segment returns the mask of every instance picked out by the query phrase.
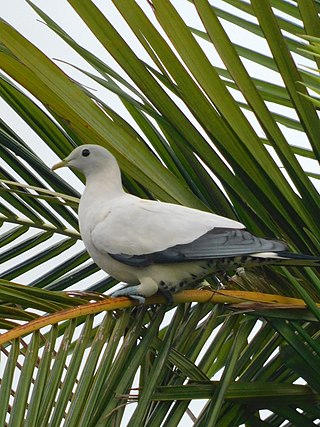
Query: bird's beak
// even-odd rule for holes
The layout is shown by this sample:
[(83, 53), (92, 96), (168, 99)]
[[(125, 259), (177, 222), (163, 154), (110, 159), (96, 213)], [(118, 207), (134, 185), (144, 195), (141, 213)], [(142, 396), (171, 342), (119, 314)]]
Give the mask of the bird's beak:
[(65, 159), (61, 161), (52, 166), (51, 169), (53, 171), (60, 168), (64, 167), (68, 167), (68, 161)]

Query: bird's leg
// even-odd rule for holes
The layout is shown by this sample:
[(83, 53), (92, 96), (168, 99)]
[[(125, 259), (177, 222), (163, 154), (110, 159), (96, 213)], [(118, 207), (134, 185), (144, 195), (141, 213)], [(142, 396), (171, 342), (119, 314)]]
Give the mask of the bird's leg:
[(112, 293), (111, 296), (112, 297), (126, 296), (137, 301), (141, 304), (145, 303), (145, 298), (154, 295), (158, 290), (158, 285), (153, 279), (148, 277), (143, 277), (141, 280), (139, 285), (126, 287)]
[(166, 290), (159, 288), (159, 293), (163, 296), (165, 297), (167, 304), (171, 306), (172, 304), (173, 306), (173, 297), (170, 291), (168, 290)]
[(164, 296), (168, 305), (173, 305), (173, 300), (172, 293), (166, 289), (163, 289), (159, 288), (159, 291), (158, 291), (160, 295)]

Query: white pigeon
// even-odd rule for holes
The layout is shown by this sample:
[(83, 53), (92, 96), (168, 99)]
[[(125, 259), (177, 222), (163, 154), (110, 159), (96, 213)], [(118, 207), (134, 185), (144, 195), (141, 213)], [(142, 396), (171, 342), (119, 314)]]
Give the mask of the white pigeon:
[(188, 287), (193, 283), (198, 282), (214, 272), (250, 265), (281, 263), (285, 264), (292, 259), (295, 263), (320, 261), (317, 258), (286, 252), (286, 244), (280, 241), (258, 238), (249, 233), (241, 223), (218, 215), (174, 204), (142, 199), (127, 193), (123, 190), (119, 166), (114, 156), (103, 147), (96, 145), (82, 145), (73, 150), (67, 158), (52, 167), (52, 170), (67, 166), (72, 167), (83, 173), (86, 179), (86, 187), (80, 201), (79, 210), (79, 221), (80, 231), (85, 247), (95, 263), (103, 270), (118, 280), (130, 285), (113, 293), (112, 297), (127, 296), (142, 302), (160, 290), (170, 302), (171, 294)]

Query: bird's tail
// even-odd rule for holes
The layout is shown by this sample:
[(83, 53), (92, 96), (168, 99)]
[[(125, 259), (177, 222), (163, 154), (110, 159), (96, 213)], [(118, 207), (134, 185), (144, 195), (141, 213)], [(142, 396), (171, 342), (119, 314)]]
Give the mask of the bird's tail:
[(292, 266), (305, 266), (320, 267), (320, 257), (308, 255), (293, 253), (286, 251), (281, 251), (276, 253), (274, 257), (267, 258), (270, 263), (285, 265)]

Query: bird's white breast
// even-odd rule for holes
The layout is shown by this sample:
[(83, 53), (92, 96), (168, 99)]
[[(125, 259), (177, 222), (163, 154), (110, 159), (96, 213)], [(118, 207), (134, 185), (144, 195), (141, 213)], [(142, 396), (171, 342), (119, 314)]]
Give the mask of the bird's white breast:
[[(139, 282), (135, 273), (135, 269), (129, 266), (127, 266), (115, 260), (108, 255), (107, 251), (104, 252), (96, 248), (92, 238), (92, 234), (98, 224), (104, 221), (109, 213), (111, 208), (109, 201), (100, 201), (96, 198), (93, 197), (85, 191), (80, 201), (79, 210), (79, 226), (82, 239), (85, 246), (89, 254), (95, 263), (104, 271), (118, 280), (134, 284)], [(103, 237), (107, 240), (108, 236)]]

